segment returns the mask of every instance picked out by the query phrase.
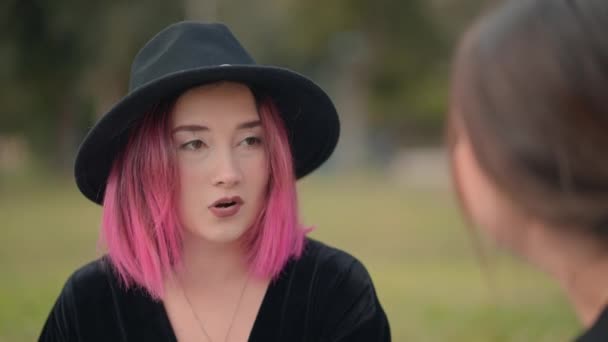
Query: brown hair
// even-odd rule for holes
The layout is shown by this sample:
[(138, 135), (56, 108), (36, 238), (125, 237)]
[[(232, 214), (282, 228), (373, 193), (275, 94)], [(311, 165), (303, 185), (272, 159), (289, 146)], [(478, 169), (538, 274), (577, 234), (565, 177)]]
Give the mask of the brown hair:
[[(476, 23), (460, 44), (453, 69), (448, 133), (453, 134), (466, 133), (472, 144), (475, 155), (481, 167), (500, 189), (527, 212), (558, 226), (578, 226), (598, 236), (608, 237), (608, 98), (608, 42), (605, 35), (608, 30), (608, 0), (513, 0)], [(461, 123), (462, 129), (455, 129), (455, 122)]]

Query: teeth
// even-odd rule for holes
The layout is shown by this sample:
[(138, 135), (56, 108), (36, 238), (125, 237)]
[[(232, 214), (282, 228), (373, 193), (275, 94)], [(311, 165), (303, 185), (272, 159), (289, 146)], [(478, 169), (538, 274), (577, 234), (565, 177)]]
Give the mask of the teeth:
[(216, 206), (218, 207), (223, 208), (229, 207), (237, 203), (233, 202), (226, 202), (224, 203), (220, 203)]

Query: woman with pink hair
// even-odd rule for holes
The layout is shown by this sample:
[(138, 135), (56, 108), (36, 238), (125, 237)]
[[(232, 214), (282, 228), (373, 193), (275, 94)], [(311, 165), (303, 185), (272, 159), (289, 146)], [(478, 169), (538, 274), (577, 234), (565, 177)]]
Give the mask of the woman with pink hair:
[(129, 94), (100, 119), (82, 143), (76, 160), (75, 174), (78, 187), (87, 198), (103, 206), (101, 240), (108, 254), (76, 271), (66, 283), (49, 316), (39, 339), (45, 341), (390, 341), (389, 325), (365, 266), (349, 254), (306, 237), (307, 229), (299, 224), (295, 181), (319, 167), (333, 152), (340, 132), (336, 110), (326, 93), (309, 79), (286, 68), (258, 65), (224, 25), (180, 21), (161, 31), (140, 50), (132, 64)]

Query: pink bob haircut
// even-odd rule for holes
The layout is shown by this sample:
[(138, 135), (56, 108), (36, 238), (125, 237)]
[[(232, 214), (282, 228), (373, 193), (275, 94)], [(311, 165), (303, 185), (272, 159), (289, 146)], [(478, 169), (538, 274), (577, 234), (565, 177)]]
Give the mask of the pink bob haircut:
[[(125, 148), (114, 162), (108, 179), (104, 199), (100, 245), (105, 247), (110, 260), (124, 287), (138, 286), (144, 288), (154, 299), (162, 299), (164, 294), (164, 279), (181, 262), (181, 229), (177, 214), (176, 201), (179, 182), (170, 133), (170, 116), (175, 100), (157, 106), (144, 115), (143, 119), (133, 127)], [(257, 276), (276, 278), (290, 258), (299, 258), (303, 251), (307, 230), (299, 224), (294, 168), (286, 129), (277, 107), (270, 97), (256, 97), (259, 116), (263, 127), (265, 146), (268, 157), (270, 174), (266, 200), (256, 220), (243, 237), (248, 252), (250, 272)]]

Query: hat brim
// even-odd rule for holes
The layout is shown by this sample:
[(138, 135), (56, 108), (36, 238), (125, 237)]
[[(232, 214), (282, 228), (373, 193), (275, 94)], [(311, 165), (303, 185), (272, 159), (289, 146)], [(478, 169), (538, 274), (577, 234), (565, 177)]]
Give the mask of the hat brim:
[(273, 66), (253, 65), (226, 65), (186, 70), (168, 75), (148, 83), (134, 90), (119, 102), (97, 122), (84, 139), (77, 154), (75, 164), (75, 175), (77, 186), (84, 195), (95, 203), (102, 204), (108, 177), (114, 159), (122, 149), (127, 141), (129, 128), (140, 119), (146, 111), (158, 102), (179, 94), (188, 89), (198, 85), (220, 81), (233, 81), (247, 84), (271, 96), (278, 107), (285, 123), (293, 156), (296, 179), (303, 177), (317, 168), (329, 158), (337, 144), (340, 128), (337, 112), (328, 95), (317, 85), (306, 77), (288, 69)]

